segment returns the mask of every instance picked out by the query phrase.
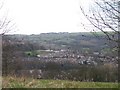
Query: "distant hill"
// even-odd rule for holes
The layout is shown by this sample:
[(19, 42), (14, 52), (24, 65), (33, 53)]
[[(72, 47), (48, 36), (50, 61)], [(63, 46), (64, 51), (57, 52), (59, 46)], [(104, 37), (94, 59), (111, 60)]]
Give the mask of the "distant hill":
[(14, 41), (16, 40), (18, 41), (25, 42), (27, 41), (31, 43), (41, 45), (46, 46), (46, 48), (59, 49), (63, 48), (66, 49), (72, 49), (77, 50), (75, 49), (80, 50), (82, 48), (89, 48), (96, 51), (96, 50), (98, 51), (102, 49), (103, 48), (108, 48), (115, 47), (116, 44), (107, 40), (106, 38), (105, 40), (105, 35), (100, 33), (97, 34), (97, 37), (91, 33), (87, 32), (84, 32), (80, 33), (44, 33), (36, 35), (32, 34), (33, 35), (7, 35), (4, 37), (10, 37), (8, 38)]

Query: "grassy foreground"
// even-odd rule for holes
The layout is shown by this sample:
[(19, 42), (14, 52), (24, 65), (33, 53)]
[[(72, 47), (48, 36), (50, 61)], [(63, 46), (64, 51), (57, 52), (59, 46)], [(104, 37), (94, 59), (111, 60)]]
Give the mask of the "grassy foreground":
[(51, 80), (39, 79), (39, 80), (37, 79), (25, 78), (5, 77), (3, 79), (3, 86), (1, 87), (6, 88), (118, 88), (118, 84), (117, 83), (113, 83), (97, 82), (82, 82), (76, 81), (60, 80)]

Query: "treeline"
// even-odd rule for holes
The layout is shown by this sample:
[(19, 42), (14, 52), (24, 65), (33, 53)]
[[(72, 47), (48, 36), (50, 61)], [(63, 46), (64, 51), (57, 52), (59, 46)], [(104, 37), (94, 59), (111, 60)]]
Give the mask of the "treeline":
[[(25, 61), (27, 62), (22, 61), (19, 61), (15, 62), (10, 65), (9, 66), (9, 70), (7, 71), (7, 75), (14, 75), (18, 77), (29, 77), (37, 79), (54, 79), (58, 80), (56, 79), (69, 80), (82, 81), (86, 81), (103, 82), (117, 82), (118, 80), (118, 67), (115, 66), (111, 64), (100, 65), (98, 66), (81, 65), (76, 64), (72, 65), (71, 63), (62, 64), (53, 62), (48, 62), (32, 61)], [(31, 70), (33, 70), (37, 72), (30, 73)], [(39, 70), (43, 71), (41, 72), (43, 73), (39, 73)]]
[(108, 65), (107, 66), (105, 65), (96, 67), (92, 66), (93, 67), (86, 66), (82, 66), (78, 69), (74, 69), (73, 67), (73, 69), (61, 70), (57, 69), (59, 70), (53, 70), (55, 69), (49, 70), (44, 76), (43, 74), (43, 78), (52, 79), (60, 79), (69, 80), (82, 81), (86, 81), (90, 82), (88, 81), (99, 82), (117, 82), (118, 78), (118, 74), (117, 67), (112, 67)]

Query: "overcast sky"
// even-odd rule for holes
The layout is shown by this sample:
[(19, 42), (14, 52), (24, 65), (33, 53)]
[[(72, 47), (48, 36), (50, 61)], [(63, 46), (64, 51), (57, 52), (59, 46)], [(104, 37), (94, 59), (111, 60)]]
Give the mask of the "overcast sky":
[(17, 29), (19, 29), (15, 32), (12, 33), (25, 34), (36, 34), (50, 32), (81, 32), (85, 31), (81, 24), (81, 22), (86, 22), (86, 20), (84, 16), (82, 14), (80, 10), (80, 5), (81, 3), (84, 7), (88, 8), (90, 3), (90, 0), (5, 0), (4, 6), (5, 12), (3, 13), (8, 13), (8, 17), (12, 19), (15, 24), (16, 22)]

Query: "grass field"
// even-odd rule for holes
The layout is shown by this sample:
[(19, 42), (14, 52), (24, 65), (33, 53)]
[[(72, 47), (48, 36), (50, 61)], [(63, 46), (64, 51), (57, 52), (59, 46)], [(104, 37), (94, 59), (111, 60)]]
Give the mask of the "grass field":
[(60, 80), (51, 80), (39, 79), (23, 78), (4, 77), (3, 80), (3, 86), (1, 87), (6, 88), (118, 88), (118, 84), (117, 83), (113, 83), (97, 82), (82, 82), (76, 81)]

